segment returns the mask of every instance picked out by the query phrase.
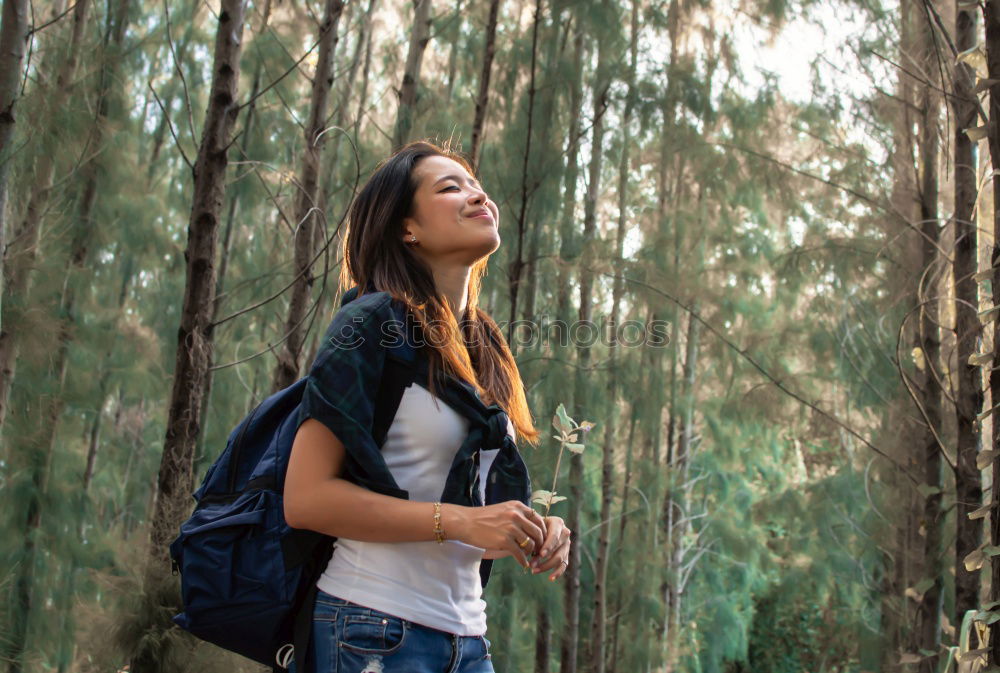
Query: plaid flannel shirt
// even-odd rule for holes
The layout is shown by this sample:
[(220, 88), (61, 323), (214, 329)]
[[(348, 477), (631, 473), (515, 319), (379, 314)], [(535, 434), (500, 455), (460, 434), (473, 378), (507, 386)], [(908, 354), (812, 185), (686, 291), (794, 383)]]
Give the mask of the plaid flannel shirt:
[[(386, 292), (370, 292), (355, 299), (357, 288), (352, 288), (325, 334), (323, 343), (310, 369), (300, 408), (299, 422), (312, 417), (326, 425), (346, 447), (345, 478), (379, 493), (407, 499), (408, 492), (400, 488), (390, 472), (372, 432), (377, 391), (387, 358), (398, 358), (392, 348), (402, 338), (415, 338), (406, 318), (406, 307)], [(516, 499), (531, 507), (531, 483), (527, 468), (508, 430), (508, 415), (497, 404), (486, 405), (472, 386), (454, 377), (442, 375), (436, 382), (437, 395), (470, 421), (469, 433), (453, 459), (440, 501), (467, 506), (476, 506)], [(488, 473), (483, 504), (479, 490), (479, 451), (499, 449)], [(428, 363), (425, 351), (418, 346), (414, 351), (415, 359), (406, 363), (414, 369), (414, 383), (426, 384)], [(481, 566), (483, 585), (487, 582), (492, 562), (484, 559)]]

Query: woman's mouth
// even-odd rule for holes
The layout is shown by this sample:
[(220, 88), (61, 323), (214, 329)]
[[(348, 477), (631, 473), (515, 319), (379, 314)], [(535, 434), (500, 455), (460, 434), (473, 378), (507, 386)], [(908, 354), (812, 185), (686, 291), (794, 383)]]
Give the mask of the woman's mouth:
[(493, 221), (492, 213), (484, 212), (477, 213), (469, 217), (478, 219), (480, 218), (488, 220), (492, 225)]

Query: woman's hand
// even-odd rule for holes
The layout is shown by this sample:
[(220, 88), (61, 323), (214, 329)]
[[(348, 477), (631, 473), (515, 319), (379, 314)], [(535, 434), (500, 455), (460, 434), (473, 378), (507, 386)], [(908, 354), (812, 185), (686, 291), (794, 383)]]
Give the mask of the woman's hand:
[(549, 516), (544, 518), (545, 527), (547, 532), (545, 540), (539, 549), (539, 554), (531, 563), (533, 575), (556, 568), (549, 578), (552, 582), (563, 574), (568, 566), (571, 541), (571, 531), (566, 526), (562, 518), (557, 516)]
[(446, 536), (488, 550), (500, 550), (511, 553), (525, 569), (530, 567), (528, 556), (543, 545), (546, 535), (545, 520), (531, 508), (516, 499), (487, 506), (467, 507), (442, 505), (442, 525)]

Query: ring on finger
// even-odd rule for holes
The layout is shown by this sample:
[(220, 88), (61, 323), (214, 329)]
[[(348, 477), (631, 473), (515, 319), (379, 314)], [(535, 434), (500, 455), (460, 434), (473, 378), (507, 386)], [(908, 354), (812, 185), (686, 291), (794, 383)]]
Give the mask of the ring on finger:
[(530, 540), (530, 536), (528, 536), (518, 545), (522, 548), (526, 548), (526, 547)]

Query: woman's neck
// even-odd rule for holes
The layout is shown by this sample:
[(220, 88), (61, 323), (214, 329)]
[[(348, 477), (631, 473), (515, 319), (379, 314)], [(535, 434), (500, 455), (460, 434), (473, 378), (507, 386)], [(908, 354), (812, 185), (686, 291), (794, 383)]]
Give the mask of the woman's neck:
[(467, 306), (469, 280), (471, 273), (471, 267), (462, 265), (450, 267), (432, 267), (432, 271), (436, 290), (440, 294), (444, 296), (457, 320), (461, 321)]

